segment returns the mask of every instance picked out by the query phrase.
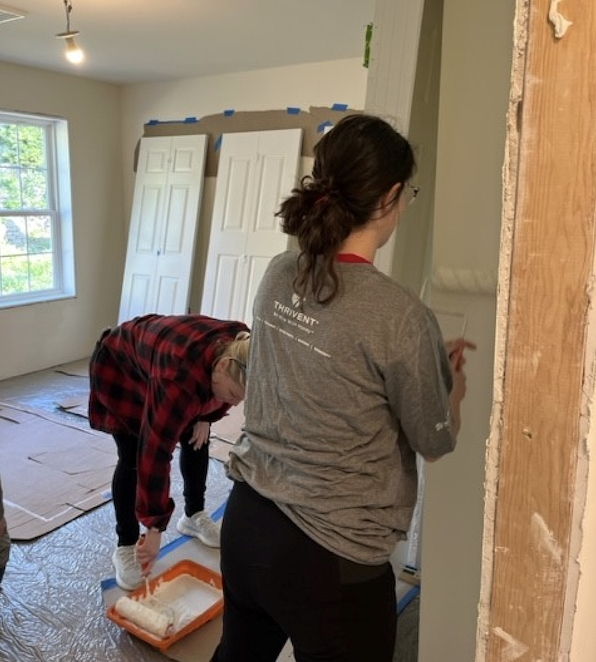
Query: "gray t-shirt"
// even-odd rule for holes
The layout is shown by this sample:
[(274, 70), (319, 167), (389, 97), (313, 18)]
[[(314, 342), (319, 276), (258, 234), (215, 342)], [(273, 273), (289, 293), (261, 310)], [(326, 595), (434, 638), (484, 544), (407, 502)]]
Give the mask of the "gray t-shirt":
[(293, 291), (297, 253), (290, 250), (271, 260), (255, 299), (248, 374), (244, 432), (230, 454), (227, 473), (233, 479), (246, 481), (259, 493), (275, 502), (281, 510), (317, 543), (343, 557), (359, 563), (375, 565), (387, 561), (398, 540), (406, 536), (417, 495), (416, 452), (433, 459), (453, 450), (456, 442), (451, 432), (448, 393), (452, 383), (449, 362), (435, 316), (417, 297), (369, 264), (337, 262), (342, 294), (326, 306), (300, 299)]

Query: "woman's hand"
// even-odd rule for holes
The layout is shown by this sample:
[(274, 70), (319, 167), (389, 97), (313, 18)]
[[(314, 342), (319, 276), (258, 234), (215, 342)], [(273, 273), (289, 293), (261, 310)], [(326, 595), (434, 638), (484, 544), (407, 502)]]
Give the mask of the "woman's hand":
[(194, 450), (198, 450), (207, 442), (209, 437), (210, 423), (205, 421), (199, 421), (194, 425), (192, 434), (188, 442), (193, 448)]
[(461, 337), (450, 340), (445, 343), (446, 348), (452, 368), (452, 370), (460, 370), (465, 363), (464, 351), (466, 348), (474, 350), (476, 349), (476, 344)]
[(161, 542), (161, 532), (155, 529), (150, 529), (138, 539), (136, 546), (136, 558), (141, 567), (141, 573), (143, 577), (147, 577), (150, 573), (159, 553)]
[(465, 396), (467, 387), (466, 382), (466, 375), (463, 369), (466, 361), (464, 354), (464, 349), (476, 349), (476, 344), (463, 338), (459, 338), (445, 342), (450, 362), (453, 386), (449, 396), (451, 412), (453, 434), (457, 435), (461, 425), (460, 404)]

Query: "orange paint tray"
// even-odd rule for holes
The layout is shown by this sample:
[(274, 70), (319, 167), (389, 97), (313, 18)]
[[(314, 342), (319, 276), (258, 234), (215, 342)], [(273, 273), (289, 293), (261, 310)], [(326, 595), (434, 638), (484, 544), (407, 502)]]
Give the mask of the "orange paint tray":
[[(208, 604), (204, 610), (195, 613), (191, 610), (192, 619), (171, 635), (161, 638), (127, 619), (116, 611), (116, 604), (111, 605), (107, 611), (107, 617), (132, 634), (162, 651), (167, 649), (173, 644), (201, 626), (219, 615), (223, 610), (222, 578), (219, 574), (191, 560), (181, 560), (168, 569), (149, 581), (149, 586), (151, 594), (168, 604), (167, 589), (174, 587), (176, 583), (185, 582), (193, 589), (182, 593), (176, 602), (187, 599), (190, 605), (193, 598), (192, 592), (208, 592), (209, 596), (206, 601)], [(127, 597), (142, 602), (146, 595), (146, 590), (144, 586), (129, 593)], [(199, 596), (202, 602), (203, 597)]]

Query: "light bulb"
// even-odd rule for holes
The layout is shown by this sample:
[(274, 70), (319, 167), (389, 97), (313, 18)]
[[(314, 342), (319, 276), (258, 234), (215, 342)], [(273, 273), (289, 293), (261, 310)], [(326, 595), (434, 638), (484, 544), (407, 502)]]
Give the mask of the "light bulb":
[(66, 57), (68, 61), (74, 64), (80, 64), (84, 59), (84, 53), (76, 43), (73, 37), (65, 37), (66, 47)]

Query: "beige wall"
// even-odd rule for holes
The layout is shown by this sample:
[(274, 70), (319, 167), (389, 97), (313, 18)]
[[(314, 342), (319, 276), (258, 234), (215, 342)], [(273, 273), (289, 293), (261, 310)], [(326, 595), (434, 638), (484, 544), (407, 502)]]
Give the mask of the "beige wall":
[[(513, 30), (514, 0), (497, 3), (474, 3), (469, 0), (377, 0), (376, 14), (391, 22), (382, 32), (392, 37), (379, 40), (379, 52), (371, 51), (371, 57), (393, 62), (397, 71), (392, 83), (399, 88), (400, 67), (407, 69), (399, 49), (406, 40), (410, 49), (417, 48), (412, 36), (416, 32), (415, 17), (422, 16), (415, 83), (411, 92), (404, 86), (396, 96), (368, 89), (367, 98), (382, 99), (382, 112), (399, 117), (405, 94), (412, 94), (408, 133), (416, 148), (419, 167), (415, 182), (421, 186), (420, 199), (401, 221), (396, 237), (392, 273), (396, 278), (424, 294), (424, 298), (437, 312), (464, 314), (468, 320), (466, 336), (477, 342), (478, 350), (470, 355), (466, 370), (470, 387), (462, 408), (463, 422), (454, 454), (425, 467), (422, 533), (419, 662), (474, 660), (481, 577), (485, 443), (488, 437), (492, 396), (495, 331), (496, 285), (501, 223), (501, 196)], [(370, 71), (369, 87), (380, 84)], [(412, 18), (403, 36), (405, 17)], [(423, 14), (415, 12), (423, 5)]]
[(432, 305), (437, 309), (466, 314), (468, 320), (466, 335), (478, 343), (478, 351), (469, 353), (467, 366), (468, 392), (462, 408), (463, 423), (456, 450), (452, 455), (427, 468), (425, 506), (422, 535), (422, 587), (419, 662), (433, 662), (442, 659), (470, 662), (474, 659), (481, 577), (481, 548), (483, 528), (485, 447), (488, 436), (492, 397), (496, 309), (496, 273), (498, 268), (501, 221), (502, 169), (504, 158), (515, 1), (475, 2), (468, 0), (444, 0), (432, 262)]
[[(359, 59), (169, 83), (118, 87), (74, 77), (0, 63), (0, 109), (59, 115), (69, 119), (77, 264), (77, 298), (64, 301), (0, 310), (0, 379), (87, 356), (99, 327), (116, 321), (134, 176), (132, 169), (134, 148), (146, 121), (176, 119), (219, 112), (225, 109), (259, 110), (340, 102), (363, 108), (367, 76)], [(445, 0), (442, 62), (433, 268), (485, 272), (498, 268), (502, 173), (514, 0), (497, 1)], [(468, 662), (474, 659), (474, 636), (480, 567), (480, 521), (484, 495), (482, 491), (484, 444), (488, 432), (494, 327), (494, 299), (480, 295), (472, 304), (468, 295), (435, 292), (445, 306), (472, 310), (469, 335), (481, 344), (468, 365), (470, 392), (464, 406), (464, 429), (456, 454), (429, 468), (427, 506), (425, 516), (424, 589), (422, 595), (421, 662), (449, 659)], [(588, 478), (586, 512), (577, 514), (577, 529), (584, 528), (578, 556), (581, 573), (570, 661), (590, 660), (596, 645), (593, 617), (596, 580), (596, 489), (593, 471), (581, 466)], [(588, 439), (588, 454), (594, 453), (596, 436), (593, 424)], [(212, 195), (212, 182), (207, 183), (206, 196)]]
[[(485, 490), (487, 480), (500, 480), (498, 476), (485, 477), (485, 443), (488, 437), (495, 375), (493, 370), (496, 321), (496, 298), (485, 291), (499, 268), (502, 203), (502, 169), (505, 155), (507, 114), (509, 98), (515, 0), (494, 3), (465, 0), (444, 0), (444, 13), (432, 268), (434, 284), (432, 298), (434, 307), (464, 312), (468, 317), (467, 335), (479, 343), (478, 351), (470, 355), (467, 370), (469, 387), (462, 414), (464, 422), (455, 454), (427, 468), (422, 551), (423, 587), (421, 594), (421, 609), (419, 662), (433, 662), (444, 659), (466, 662), (483, 659), (479, 648), (475, 650), (476, 623), (479, 598), (490, 611), (490, 595), (480, 595), (480, 583), (490, 568), (490, 558), (483, 563), (481, 546)], [(588, 429), (584, 461), (578, 462), (578, 486), (573, 519), (573, 540), (565, 621), (572, 624), (562, 639), (561, 657), (573, 662), (592, 661), (596, 647), (596, 630), (593, 624), (596, 590), (596, 476), (590, 460), (596, 447), (596, 428), (593, 417), (595, 394), (586, 394), (591, 410), (585, 413)], [(594, 356), (586, 356), (586, 373), (594, 379)], [(451, 277), (463, 287), (436, 287)], [(575, 594), (575, 572), (579, 577), (578, 590)], [(515, 475), (502, 477), (513, 482)]]
[[(360, 58), (349, 59), (240, 73), (170, 82), (127, 86), (123, 91), (122, 125), (123, 129), (124, 196), (126, 209), (130, 209), (134, 185), (133, 156), (137, 142), (142, 135), (144, 124), (151, 120), (178, 121), (188, 117), (200, 118), (222, 113), (226, 110), (245, 111), (262, 111), (283, 109), (290, 107), (306, 110), (311, 106), (330, 106), (337, 103), (356, 109), (363, 109), (366, 90), (367, 72)], [(209, 176), (205, 181), (197, 239), (197, 245), (190, 298), (191, 312), (200, 312), (204, 270), (206, 265), (210, 223), (215, 191), (215, 178)], [(309, 159), (303, 159), (302, 173), (310, 172)]]
[(89, 355), (93, 340), (101, 326), (112, 322), (116, 316), (118, 302), (113, 293), (119, 288), (124, 252), (120, 119), (121, 91), (117, 86), (19, 66), (0, 63), (0, 109), (11, 111), (20, 111), (58, 116), (68, 119), (72, 181), (76, 282), (76, 298), (0, 310), (0, 338), (1, 342), (0, 379), (26, 373)]
[(363, 108), (366, 87), (367, 71), (362, 65), (362, 60), (358, 58), (279, 68), (162, 83), (132, 85), (123, 88), (122, 99), (122, 156), (124, 165), (125, 201), (130, 208), (135, 175), (132, 171), (134, 150), (138, 139), (142, 136), (144, 124), (150, 120), (177, 121), (190, 117), (198, 118), (223, 112), (230, 109), (237, 111), (256, 111), (284, 109), (288, 107), (298, 107), (306, 111), (309, 106), (330, 106), (336, 103), (342, 103), (354, 108)]
[[(363, 108), (366, 84), (366, 72), (359, 58), (208, 78), (121, 87), (41, 70), (0, 63), (0, 108), (61, 116), (69, 120), (77, 294), (74, 299), (0, 310), (0, 337), (2, 344), (0, 379), (41, 369), (88, 356), (99, 331), (104, 326), (116, 323), (119, 303), (134, 180), (133, 163), (134, 150), (146, 122), (152, 119), (177, 120), (190, 116), (199, 117), (233, 108), (237, 110), (264, 110), (329, 105), (343, 103), (355, 108)], [(207, 204), (213, 193), (213, 182), (208, 181), (204, 190)], [(204, 240), (198, 255), (204, 255)]]

